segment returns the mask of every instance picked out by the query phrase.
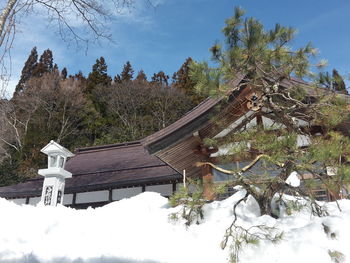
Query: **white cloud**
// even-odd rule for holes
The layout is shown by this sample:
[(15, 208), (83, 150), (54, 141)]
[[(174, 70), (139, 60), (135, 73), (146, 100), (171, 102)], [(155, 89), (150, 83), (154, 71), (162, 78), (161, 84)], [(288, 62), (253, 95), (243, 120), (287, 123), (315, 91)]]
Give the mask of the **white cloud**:
[[(63, 41), (61, 33), (57, 25), (57, 21), (48, 19), (49, 15), (45, 9), (37, 5), (33, 13), (22, 17), (21, 22), (18, 26), (18, 31), (11, 54), (11, 79), (8, 85), (8, 93), (12, 94), (19, 79), (22, 69), (31, 49), (35, 46), (37, 46), (39, 58), (42, 51), (48, 48), (53, 51), (55, 62), (63, 66), (75, 63), (73, 58), (71, 49), (73, 48), (76, 52), (85, 55), (88, 47), (89, 55), (100, 56), (101, 46), (110, 47), (105, 49), (110, 49), (111, 45), (104, 40), (99, 41), (100, 46), (90, 43), (87, 47), (82, 41), (79, 46), (73, 41)], [(105, 25), (104, 29), (110, 30), (114, 34), (112, 37), (117, 40), (119, 48), (124, 43), (128, 43), (128, 36), (123, 29), (132, 24), (136, 24), (143, 30), (150, 30), (154, 25), (154, 15), (155, 9), (167, 0), (150, 0), (151, 5), (145, 0), (136, 0), (134, 4), (131, 8), (123, 8), (118, 10), (112, 5), (112, 1), (105, 1), (111, 6), (107, 6), (108, 10), (115, 10), (112, 12), (112, 21), (104, 21)], [(73, 12), (65, 12), (64, 14), (71, 26), (81, 35), (89, 39), (93, 39), (92, 32), (87, 29), (85, 23)]]

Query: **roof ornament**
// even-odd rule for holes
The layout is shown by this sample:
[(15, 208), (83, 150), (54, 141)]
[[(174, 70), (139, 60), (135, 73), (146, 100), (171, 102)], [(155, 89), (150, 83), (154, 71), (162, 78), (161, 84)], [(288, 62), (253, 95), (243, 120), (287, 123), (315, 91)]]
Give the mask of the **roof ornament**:
[(246, 98), (248, 101), (246, 105), (249, 110), (258, 111), (262, 108), (263, 104), (262, 103), (262, 95), (256, 92), (254, 92), (246, 96)]
[(41, 203), (45, 205), (56, 206), (59, 204), (63, 204), (63, 199), (65, 183), (65, 179), (72, 177), (72, 174), (64, 169), (67, 158), (75, 156), (75, 155), (62, 146), (52, 140), (40, 151), (47, 155), (48, 155), (48, 169), (39, 169), (38, 174), (45, 177), (42, 190)]

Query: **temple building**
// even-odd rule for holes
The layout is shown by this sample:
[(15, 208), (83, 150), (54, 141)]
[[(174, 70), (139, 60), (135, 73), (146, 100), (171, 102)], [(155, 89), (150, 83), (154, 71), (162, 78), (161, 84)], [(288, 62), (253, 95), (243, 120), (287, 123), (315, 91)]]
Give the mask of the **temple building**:
[[(196, 167), (197, 162), (215, 161), (217, 157), (228, 151), (224, 148), (216, 149), (204, 145), (205, 138), (216, 138), (223, 137), (230, 133), (238, 132), (243, 128), (259, 125), (268, 128), (281, 128), (281, 124), (275, 122), (273, 113), (267, 109), (262, 108), (259, 103), (260, 97), (253, 88), (246, 85), (239, 85), (243, 79), (242, 75), (230, 84), (233, 88), (228, 98), (208, 98), (186, 114), (182, 118), (165, 128), (139, 141), (77, 149), (74, 156), (68, 160), (65, 169), (72, 174), (72, 178), (66, 179), (63, 204), (71, 207), (80, 208), (101, 206), (110, 202), (133, 196), (145, 191), (152, 191), (157, 192), (167, 197), (173, 194), (182, 183), (184, 170), (188, 178), (202, 178), (204, 182), (225, 181), (225, 175), (214, 171), (208, 166)], [(37, 204), (40, 200), (40, 196), (42, 192), (43, 178), (38, 177), (19, 184), (0, 188), (0, 196), (10, 199), (19, 204)], [(279, 84), (286, 87), (297, 84), (311, 90), (309, 96), (312, 96), (312, 91), (306, 82), (292, 79), (283, 81)], [(298, 146), (303, 147), (308, 145), (310, 139), (301, 134), (298, 138)], [(350, 120), (338, 128), (349, 135)], [(320, 133), (320, 126), (307, 127), (315, 134)], [(300, 127), (307, 126), (305, 121), (297, 119)], [(350, 96), (344, 95), (344, 98), (350, 102)], [(236, 160), (243, 163), (247, 160)]]

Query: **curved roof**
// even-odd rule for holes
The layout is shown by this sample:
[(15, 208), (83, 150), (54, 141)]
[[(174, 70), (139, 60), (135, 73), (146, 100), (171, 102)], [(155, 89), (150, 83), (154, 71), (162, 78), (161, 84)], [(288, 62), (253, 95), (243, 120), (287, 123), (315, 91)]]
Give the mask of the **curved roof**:
[[(182, 178), (181, 174), (155, 156), (149, 154), (139, 141), (123, 144), (116, 144), (78, 149), (76, 155), (67, 162), (65, 169), (73, 174), (72, 178), (66, 179), (65, 193), (99, 190), (104, 189), (133, 186), (144, 184), (154, 184), (174, 181)], [(41, 195), (43, 181), (43, 177), (38, 177), (19, 184), (0, 188), (0, 196), (9, 198)]]

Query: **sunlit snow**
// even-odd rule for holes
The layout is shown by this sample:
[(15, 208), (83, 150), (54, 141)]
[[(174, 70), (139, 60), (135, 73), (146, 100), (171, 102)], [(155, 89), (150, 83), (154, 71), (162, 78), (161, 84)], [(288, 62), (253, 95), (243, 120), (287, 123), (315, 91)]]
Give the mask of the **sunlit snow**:
[[(132, 198), (112, 203), (98, 209), (76, 210), (62, 206), (56, 207), (36, 207), (25, 205), (21, 206), (0, 198), (0, 263), (96, 263), (173, 262), (182, 263), (205, 262), (212, 263), (229, 262), (229, 249), (221, 250), (220, 245), (226, 229), (231, 223), (233, 219), (232, 207), (244, 194), (241, 190), (224, 201), (216, 201), (205, 205), (203, 222), (186, 227), (184, 221), (170, 222), (169, 214), (179, 211), (180, 207), (170, 209), (167, 199), (155, 193), (146, 192)], [(241, 262), (257, 262), (261, 263), (282, 262), (300, 263), (305, 262), (332, 262), (328, 251), (339, 251), (350, 261), (350, 200), (341, 200), (339, 203), (343, 211), (341, 213), (333, 202), (326, 205), (331, 212), (330, 216), (319, 218), (311, 216), (308, 209), (275, 219), (268, 216), (259, 216), (258, 206), (252, 198), (248, 198), (246, 202), (242, 202), (237, 209), (239, 217), (237, 223), (245, 227), (261, 224), (275, 227), (284, 232), (283, 240), (275, 245), (269, 241), (262, 241), (258, 246), (250, 245), (244, 248), (240, 255)], [(324, 230), (324, 225), (329, 228), (328, 234)]]

